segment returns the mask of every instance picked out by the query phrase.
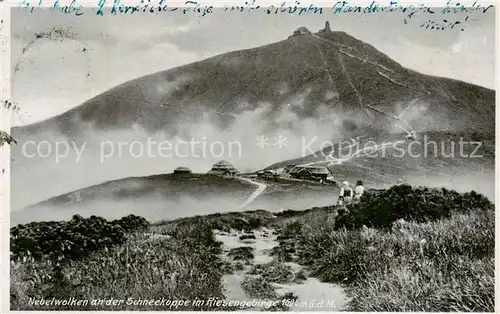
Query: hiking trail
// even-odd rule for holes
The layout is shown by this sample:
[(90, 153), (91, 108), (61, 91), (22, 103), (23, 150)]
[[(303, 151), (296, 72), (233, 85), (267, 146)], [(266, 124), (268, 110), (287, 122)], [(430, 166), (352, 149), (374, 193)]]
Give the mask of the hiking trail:
[[(294, 262), (276, 262), (271, 254), (273, 248), (279, 246), (275, 230), (271, 228), (259, 228), (251, 232), (255, 237), (255, 239), (247, 239), (241, 240), (240, 237), (249, 233), (233, 230), (230, 232), (215, 231), (216, 240), (223, 242), (223, 248), (222, 259), (226, 261), (232, 265), (239, 264), (240, 268), (235, 267), (230, 273), (226, 273), (223, 277), (223, 283), (225, 292), (226, 300), (239, 301), (251, 301), (258, 298), (252, 297), (252, 293), (245, 289), (242, 284), (246, 278), (257, 278), (262, 275), (252, 273), (252, 268), (256, 265), (264, 265), (270, 263), (282, 263), (284, 267), (288, 267), (296, 278), (298, 272), (302, 272), (306, 274), (306, 278), (299, 281), (295, 280), (285, 283), (270, 282), (276, 294), (274, 300), (280, 300), (287, 294), (291, 293), (298, 298), (293, 305), (284, 310), (291, 311), (340, 311), (347, 305), (348, 299), (343, 288), (335, 284), (321, 282), (317, 278), (310, 277), (306, 269), (302, 266)], [(247, 246), (252, 248), (253, 254), (253, 258), (246, 261), (239, 259), (229, 255), (230, 250), (235, 248)], [(267, 310), (262, 306), (247, 308), (243, 310), (253, 311)]]

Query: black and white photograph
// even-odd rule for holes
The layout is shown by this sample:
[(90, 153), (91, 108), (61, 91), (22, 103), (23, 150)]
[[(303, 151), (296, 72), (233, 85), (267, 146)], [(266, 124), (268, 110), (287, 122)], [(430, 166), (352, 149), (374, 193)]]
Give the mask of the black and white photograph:
[(274, 6), (253, 1), (217, 7), (198, 1), (188, 1), (180, 8), (163, 1), (81, 3), (60, 0), (41, 6), (26, 0), (8, 11), (9, 47), (10, 98), (1, 98), (3, 121), (7, 114), (10, 125), (1, 124), (1, 150), (10, 149), (10, 164), (0, 166), (9, 197), (10, 213), (10, 311), (293, 311), (406, 312), (495, 312), (495, 198), (496, 40), (494, 3), (444, 1), (438, 6), (392, 1), (371, 2), (278, 3)]

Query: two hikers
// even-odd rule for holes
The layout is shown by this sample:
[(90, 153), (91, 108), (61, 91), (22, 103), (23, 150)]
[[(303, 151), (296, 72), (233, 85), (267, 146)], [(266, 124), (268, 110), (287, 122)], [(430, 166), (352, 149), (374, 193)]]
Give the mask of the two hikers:
[(358, 180), (354, 189), (351, 187), (348, 181), (344, 181), (341, 188), (338, 199), (338, 205), (343, 206), (350, 204), (353, 200), (358, 201), (364, 192), (365, 191), (363, 183), (361, 180)]

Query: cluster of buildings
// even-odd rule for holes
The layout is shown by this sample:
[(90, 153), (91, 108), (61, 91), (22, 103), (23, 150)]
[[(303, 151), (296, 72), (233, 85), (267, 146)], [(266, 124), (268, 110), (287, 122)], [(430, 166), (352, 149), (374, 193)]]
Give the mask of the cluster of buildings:
[[(233, 177), (241, 173), (230, 163), (224, 160), (221, 160), (213, 165), (213, 166), (208, 172), (208, 174), (217, 175), (227, 177)], [(179, 167), (174, 170), (173, 174), (190, 174), (193, 172), (187, 167)]]
[[(247, 175), (250, 177), (256, 177), (264, 179), (273, 179), (277, 178), (286, 179), (288, 178), (320, 182), (321, 183), (329, 183), (334, 182), (333, 178), (333, 174), (329, 168), (324, 166), (302, 165), (288, 165), (283, 168), (275, 170), (268, 170), (260, 171), (252, 175)], [(234, 177), (240, 175), (240, 172), (230, 163), (224, 160), (221, 160), (213, 165), (211, 169), (206, 173), (208, 174), (226, 177)], [(179, 167), (174, 170), (174, 174), (182, 175), (183, 174), (190, 174), (193, 172), (187, 167)]]
[(333, 178), (333, 174), (329, 168), (324, 166), (302, 165), (288, 165), (283, 168), (276, 170), (267, 170), (258, 172), (257, 175), (258, 177), (267, 178), (289, 178), (312, 181), (317, 181), (321, 183), (334, 182)]
[[(313, 33), (305, 27), (300, 27), (294, 31), (293, 35), (288, 38), (290, 38), (291, 37), (305, 35), (310, 35)], [(331, 32), (330, 23), (327, 21), (326, 21), (324, 29), (320, 29), (319, 31), (320, 33)]]

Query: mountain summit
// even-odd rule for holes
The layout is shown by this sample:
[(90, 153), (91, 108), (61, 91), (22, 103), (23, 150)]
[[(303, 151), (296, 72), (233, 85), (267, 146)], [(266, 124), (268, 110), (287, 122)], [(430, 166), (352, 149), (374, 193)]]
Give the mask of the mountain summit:
[(265, 103), (270, 105), (266, 117), (272, 121), (283, 106), (291, 105), (291, 110), (300, 118), (320, 118), (323, 112), (319, 108), (327, 108), (329, 114), (348, 115), (351, 121), (348, 125), (357, 125), (368, 117), (368, 123), (379, 128), (383, 123), (378, 118), (402, 115), (405, 124), (418, 131), (429, 130), (464, 131), (478, 133), (491, 137), (494, 133), (495, 102), (494, 91), (478, 86), (450, 79), (430, 76), (405, 68), (370, 45), (358, 40), (344, 32), (332, 31), (327, 21), (325, 28), (314, 34), (304, 28), (299, 28), (288, 39), (261, 47), (227, 53), (198, 62), (149, 75), (127, 82), (89, 100), (68, 112), (39, 123), (13, 130), (14, 136), (44, 130), (56, 129), (68, 136), (75, 136), (90, 126), (103, 130), (118, 129), (128, 129), (133, 125), (138, 125), (151, 132), (162, 130), (175, 131), (180, 123), (195, 123), (205, 114), (209, 114), (210, 119), (223, 129), (232, 124), (236, 115), (243, 112), (257, 109)]

